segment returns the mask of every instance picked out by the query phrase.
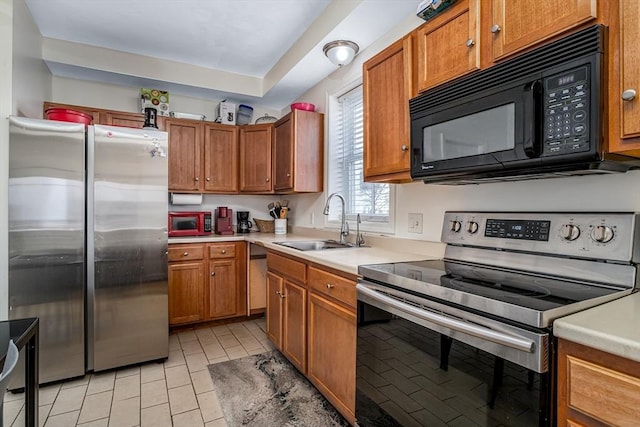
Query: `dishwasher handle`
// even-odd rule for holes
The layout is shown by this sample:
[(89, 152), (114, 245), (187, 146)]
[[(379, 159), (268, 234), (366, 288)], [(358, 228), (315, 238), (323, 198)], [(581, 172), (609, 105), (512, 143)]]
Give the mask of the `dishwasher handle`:
[(470, 335), (525, 352), (534, 353), (534, 341), (496, 331), (491, 329), (467, 322), (449, 317), (448, 316), (412, 306), (389, 297), (358, 283), (356, 287), (357, 292), (387, 306), (416, 317), (456, 331)]

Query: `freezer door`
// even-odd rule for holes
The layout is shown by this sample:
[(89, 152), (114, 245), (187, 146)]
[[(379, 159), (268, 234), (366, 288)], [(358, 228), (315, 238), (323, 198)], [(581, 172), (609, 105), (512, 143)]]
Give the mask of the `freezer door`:
[[(10, 117), (8, 206), (9, 256), (9, 318), (40, 317), (39, 347), (40, 351), (39, 378), (42, 383), (85, 375), (85, 331), (84, 327), (85, 275), (84, 261), (85, 255), (85, 162), (85, 128), (82, 124), (23, 118)], [(25, 378), (17, 374), (11, 388), (21, 387)]]
[(89, 129), (88, 154), (89, 179), (88, 229), (94, 233), (88, 239), (88, 290), (90, 323), (88, 341), (89, 368), (98, 371), (168, 357), (167, 215), (168, 203), (167, 180), (167, 136), (165, 132), (141, 130), (108, 126), (94, 126)]

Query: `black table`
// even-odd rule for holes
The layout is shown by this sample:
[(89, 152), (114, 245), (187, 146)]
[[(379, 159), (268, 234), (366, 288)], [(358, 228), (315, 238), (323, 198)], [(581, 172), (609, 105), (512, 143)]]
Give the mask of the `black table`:
[(25, 362), (25, 418), (26, 426), (30, 427), (34, 427), (38, 426), (38, 394), (39, 386), (38, 363), (38, 340), (39, 322), (38, 318), (27, 318), (4, 321), (0, 321), (0, 366), (4, 366), (9, 340), (13, 340), (18, 349), (24, 348)]

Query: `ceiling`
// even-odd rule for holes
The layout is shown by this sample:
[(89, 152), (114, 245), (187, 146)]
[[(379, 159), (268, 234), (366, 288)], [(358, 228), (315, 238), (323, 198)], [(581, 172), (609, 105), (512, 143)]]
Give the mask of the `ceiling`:
[(43, 57), (53, 75), (137, 87), (151, 87), (182, 95), (208, 99), (228, 98), (274, 108), (283, 108), (337, 69), (323, 54), (322, 47), (329, 41), (343, 39), (355, 41), (362, 50), (416, 11), (417, 0), (84, 0), (25, 0), (43, 37)]

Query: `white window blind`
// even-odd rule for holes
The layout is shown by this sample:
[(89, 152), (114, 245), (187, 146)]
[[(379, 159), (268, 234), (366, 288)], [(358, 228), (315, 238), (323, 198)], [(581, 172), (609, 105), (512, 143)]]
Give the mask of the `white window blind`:
[[(350, 222), (356, 219), (356, 214), (360, 214), (363, 224), (368, 223), (376, 228), (388, 228), (390, 221), (390, 186), (386, 184), (379, 184), (365, 183), (363, 179), (363, 131), (364, 125), (363, 94), (362, 85), (359, 86), (342, 95), (337, 97), (337, 114), (335, 118), (335, 137), (330, 146), (331, 163), (330, 168), (332, 172), (329, 185), (332, 192), (338, 192), (345, 197), (347, 218)], [(339, 202), (332, 202), (329, 220), (339, 220), (341, 212)]]

